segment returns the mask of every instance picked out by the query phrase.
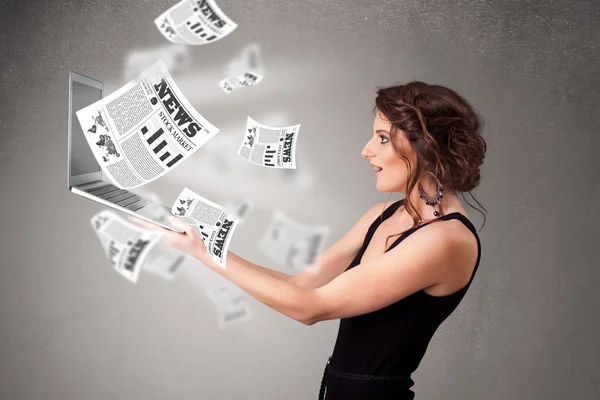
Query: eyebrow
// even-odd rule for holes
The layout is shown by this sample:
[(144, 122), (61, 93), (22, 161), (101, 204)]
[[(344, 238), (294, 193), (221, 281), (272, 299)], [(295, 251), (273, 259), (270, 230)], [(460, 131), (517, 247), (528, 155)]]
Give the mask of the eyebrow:
[(376, 129), (376, 133), (385, 133), (389, 135), (391, 133), (387, 131), (382, 129), (378, 129), (377, 131)]

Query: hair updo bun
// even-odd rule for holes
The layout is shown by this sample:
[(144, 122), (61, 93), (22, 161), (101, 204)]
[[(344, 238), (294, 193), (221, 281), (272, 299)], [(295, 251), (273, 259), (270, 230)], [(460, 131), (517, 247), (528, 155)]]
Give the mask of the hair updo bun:
[(453, 90), (439, 85), (431, 85), (418, 81), (405, 84), (377, 89), (376, 109), (392, 123), (392, 144), (397, 153), (399, 152), (394, 139), (401, 130), (416, 153), (417, 165), (411, 167), (413, 172), (408, 181), (407, 194), (411, 192), (427, 165), (427, 170), (435, 174), (444, 188), (462, 193), (471, 191), (479, 185), (481, 177), (480, 170), (487, 148), (485, 140), (481, 136), (480, 130), (481, 126), (479, 118), (469, 103)]

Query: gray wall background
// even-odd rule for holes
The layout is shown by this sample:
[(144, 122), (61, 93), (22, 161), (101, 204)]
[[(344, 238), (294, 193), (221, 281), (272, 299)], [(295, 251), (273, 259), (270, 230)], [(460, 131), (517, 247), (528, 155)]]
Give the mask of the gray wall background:
[[(485, 118), (484, 136), (490, 148), (483, 169), (483, 183), (474, 193), (489, 211), (482, 231), (483, 259), (473, 285), (458, 309), (440, 328), (415, 376), (417, 399), (600, 399), (600, 335), (598, 250), (600, 189), (598, 116), (599, 54), (597, 44), (600, 3), (593, 1), (343, 1), (219, 0), (220, 7), (240, 26), (231, 36), (214, 44), (193, 48), (194, 70), (183, 90), (198, 110), (238, 145), (247, 115), (268, 119), (271, 111), (282, 113), (290, 124), (302, 123), (298, 145), (298, 169), (309, 171), (314, 183), (303, 187), (250, 166), (228, 165), (218, 175), (203, 168), (218, 150), (210, 142), (176, 170), (147, 187), (170, 205), (184, 185), (219, 203), (236, 195), (253, 197), (258, 207), (236, 234), (231, 249), (262, 265), (278, 268), (256, 249), (255, 238), (263, 233), (272, 210), (278, 207), (301, 222), (329, 224), (333, 230), (328, 245), (341, 236), (369, 206), (388, 197), (375, 191), (371, 169), (359, 153), (371, 133), (374, 87), (417, 79), (449, 86), (465, 96)], [(338, 321), (327, 321), (308, 328), (254, 301), (252, 320), (218, 331), (215, 312), (202, 290), (220, 278), (192, 260), (172, 283), (144, 273), (134, 286), (112, 271), (88, 221), (102, 206), (67, 193), (65, 182), (68, 72), (74, 70), (105, 81), (108, 93), (125, 83), (122, 72), (125, 57), (131, 50), (167, 44), (152, 24), (155, 17), (175, 3), (164, 1), (2, 1), (0, 12), (0, 399), (316, 399), (322, 370), (334, 342)], [(259, 86), (227, 96), (215, 84), (193, 83), (220, 77), (223, 66), (244, 44), (259, 42), (268, 74)], [(476, 211), (467, 209), (477, 228), (484, 221)]]

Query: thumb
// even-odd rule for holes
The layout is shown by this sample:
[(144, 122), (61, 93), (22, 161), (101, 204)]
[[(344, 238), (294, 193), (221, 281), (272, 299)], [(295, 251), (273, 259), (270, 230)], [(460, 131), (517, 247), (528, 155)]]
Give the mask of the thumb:
[(173, 216), (169, 216), (169, 222), (175, 227), (179, 229), (184, 231), (187, 235), (191, 235), (195, 234), (195, 232), (193, 228), (189, 225), (184, 222), (180, 219)]

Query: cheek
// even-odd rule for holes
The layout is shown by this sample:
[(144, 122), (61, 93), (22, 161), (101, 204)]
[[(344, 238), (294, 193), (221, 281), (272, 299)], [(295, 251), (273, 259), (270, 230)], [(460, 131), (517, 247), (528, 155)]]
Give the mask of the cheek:
[(405, 163), (402, 159), (395, 159), (394, 161), (386, 164), (386, 171), (384, 182), (387, 185), (391, 185), (395, 187), (400, 187), (405, 184), (407, 179), (408, 173), (407, 167)]
[(406, 161), (397, 156), (398, 155), (393, 154), (393, 156), (389, 157), (388, 161), (386, 164), (389, 170), (393, 172), (395, 174), (405, 174), (407, 170), (407, 168)]

